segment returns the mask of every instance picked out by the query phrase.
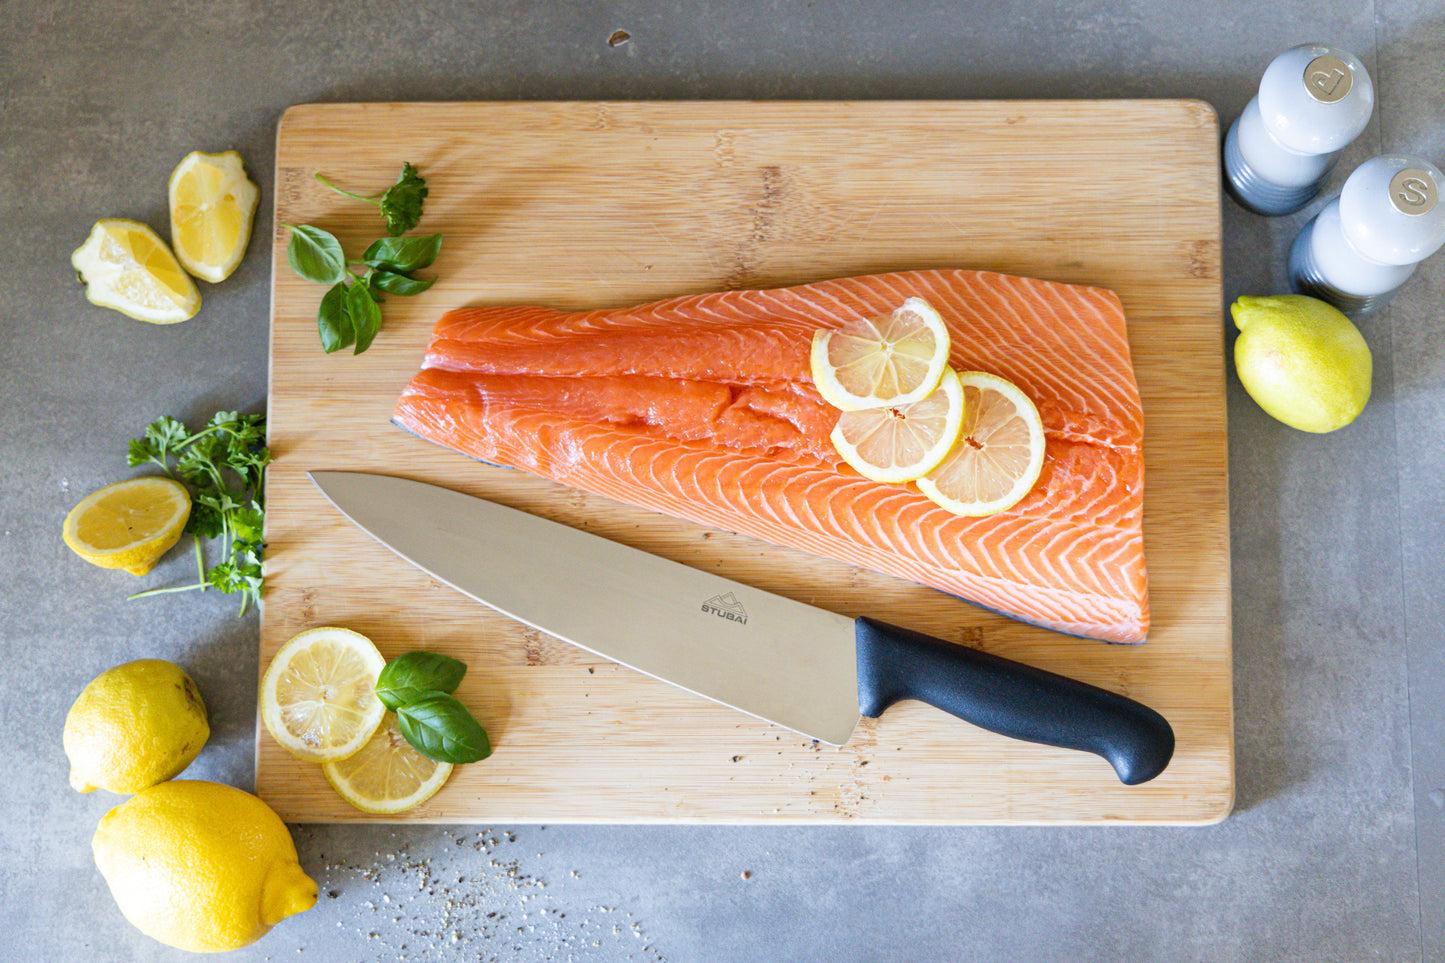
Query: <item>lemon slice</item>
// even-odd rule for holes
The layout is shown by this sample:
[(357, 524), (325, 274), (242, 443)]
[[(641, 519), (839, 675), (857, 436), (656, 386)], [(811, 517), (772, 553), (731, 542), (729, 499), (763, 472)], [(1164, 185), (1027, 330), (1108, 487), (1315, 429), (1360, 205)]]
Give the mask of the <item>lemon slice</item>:
[(907, 482), (927, 474), (948, 454), (960, 432), (964, 416), (964, 402), (958, 377), (946, 367), (936, 390), (921, 400), (908, 404), (846, 411), (842, 413), (831, 435), (834, 447), (850, 465), (867, 478), (882, 482)]
[(810, 357), (812, 376), (819, 391), (831, 405), (847, 411), (887, 405), (905, 405), (925, 398), (937, 387), (948, 363), (950, 343), (947, 327), (936, 311), (922, 298), (908, 298), (899, 308), (881, 317), (857, 320), (837, 329), (820, 330), (814, 333)]
[(963, 424), (956, 444), (943, 461), (917, 482), (919, 489), (934, 502), (958, 515), (981, 516), (998, 513), (1016, 504), (1032, 489), (1041, 472), (1045, 448), (1044, 430), (1036, 406), (1018, 387), (1001, 377), (970, 370), (959, 374), (965, 411)]
[(86, 241), (72, 255), (71, 262), (85, 286), (87, 299), (99, 306), (113, 308), (132, 318), (158, 324), (176, 323), (193, 317), (199, 309), (201, 299), (195, 284), (182, 268), (169, 248), (148, 225), (124, 219), (102, 219), (96, 223)]
[(194, 276), (210, 282), (219, 282), (229, 276), (240, 263), (250, 238), (253, 218), (259, 198), (259, 189), (247, 177), (241, 156), (233, 150), (215, 154), (195, 151), (187, 155), (173, 171), (168, 184), (171, 239), (180, 263)]
[(453, 769), (453, 764), (430, 759), (409, 744), (400, 731), (395, 713), (387, 711), (378, 729), (360, 751), (344, 760), (324, 763), (322, 768), (329, 782), (348, 803), (364, 812), (380, 814), (393, 814), (411, 809), (430, 798), (445, 784)]
[(369, 639), (353, 631), (335, 627), (320, 627), (301, 632), (281, 647), (265, 673), (260, 694), (263, 723), (277, 742), (294, 755), (307, 761), (324, 762), (342, 760), (361, 750), (380, 725), (385, 708), (373, 690), (386, 660)]
[(105, 486), (85, 498), (69, 512), (63, 523), (62, 536), (66, 544), (83, 559), (102, 568), (121, 569), (140, 577), (152, 569), (159, 558), (179, 540), (191, 512), (191, 498), (185, 486), (168, 478), (141, 477)]

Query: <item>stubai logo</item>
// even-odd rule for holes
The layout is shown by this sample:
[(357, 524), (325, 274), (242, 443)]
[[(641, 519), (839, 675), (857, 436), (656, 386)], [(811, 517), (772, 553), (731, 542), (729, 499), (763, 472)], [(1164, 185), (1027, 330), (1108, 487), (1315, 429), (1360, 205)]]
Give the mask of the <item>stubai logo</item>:
[(746, 611), (733, 592), (714, 596), (702, 603), (701, 610), (740, 624), (746, 624), (748, 616)]

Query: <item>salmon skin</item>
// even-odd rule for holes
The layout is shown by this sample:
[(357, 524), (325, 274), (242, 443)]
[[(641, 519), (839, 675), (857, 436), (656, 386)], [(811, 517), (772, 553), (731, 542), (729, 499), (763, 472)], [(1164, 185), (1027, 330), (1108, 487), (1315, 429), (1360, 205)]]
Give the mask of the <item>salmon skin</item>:
[[(1110, 290), (970, 270), (930, 270), (838, 279), (786, 288), (684, 296), (628, 308), (572, 312), (532, 306), (470, 307), (449, 311), (437, 322), (420, 371), (401, 393), (394, 422), (424, 438), (490, 463), (519, 468), (613, 499), (913, 580), (1018, 619), (1069, 634), (1121, 643), (1144, 642), (1150, 621), (1143, 544), (1143, 417), (1119, 298)], [(982, 518), (959, 517), (932, 503), (912, 485), (869, 482), (841, 460), (828, 439), (838, 414), (814, 388), (808, 355), (814, 331), (889, 312), (911, 295), (924, 298), (950, 327), (954, 369), (987, 371), (1016, 383), (1037, 404), (1047, 436), (1043, 474), (1029, 495), (1008, 511)]]

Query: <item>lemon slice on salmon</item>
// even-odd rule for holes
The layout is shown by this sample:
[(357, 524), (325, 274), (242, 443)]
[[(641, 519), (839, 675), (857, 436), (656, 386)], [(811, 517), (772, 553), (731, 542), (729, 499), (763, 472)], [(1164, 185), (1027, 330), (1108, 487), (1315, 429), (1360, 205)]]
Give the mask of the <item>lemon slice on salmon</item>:
[(1041, 474), (1045, 449), (1044, 431), (1037, 407), (1014, 383), (985, 372), (967, 371), (958, 375), (965, 412), (962, 427), (954, 447), (938, 465), (916, 481), (919, 488), (927, 497), (955, 514), (970, 516), (992, 515), (1014, 506), (1028, 494)]
[(834, 447), (849, 465), (870, 480), (893, 483), (915, 480), (933, 470), (951, 450), (959, 435), (964, 417), (964, 401), (958, 376), (946, 367), (936, 389), (921, 399), (910, 403), (842, 412), (831, 436)]
[(180, 483), (162, 477), (140, 477), (104, 486), (81, 501), (65, 518), (62, 529), (63, 540), (81, 558), (102, 568), (121, 569), (138, 576), (148, 573), (160, 557), (179, 541), (190, 515), (192, 504), (188, 490)]
[(263, 677), (260, 698), (263, 723), (281, 746), (302, 760), (325, 763), (344, 759), (360, 751), (380, 726), (386, 708), (373, 690), (386, 661), (372, 642), (361, 634), (339, 627), (320, 627), (301, 632), (280, 648)]
[(948, 362), (950, 343), (947, 327), (936, 311), (923, 298), (911, 297), (891, 313), (875, 318), (858, 319), (836, 329), (823, 329), (814, 333), (809, 361), (815, 385), (827, 402), (846, 411), (882, 406), (905, 405), (925, 398), (938, 386)]
[(253, 217), (258, 204), (259, 190), (247, 176), (241, 156), (234, 149), (221, 153), (190, 152), (176, 167), (168, 182), (171, 236), (177, 258), (189, 273), (208, 282), (219, 282), (229, 276), (240, 263), (251, 235)]
[(430, 798), (446, 783), (453, 770), (453, 764), (434, 760), (419, 752), (406, 741), (399, 727), (395, 713), (387, 711), (380, 726), (360, 751), (344, 760), (322, 763), (323, 772), (335, 790), (351, 805), (364, 812), (379, 814), (394, 814), (411, 809)]
[(84, 243), (72, 255), (72, 264), (84, 284), (87, 299), (99, 306), (113, 308), (132, 318), (158, 324), (168, 324), (187, 320), (197, 313), (202, 300), (191, 277), (184, 271), (171, 250), (149, 226), (132, 220), (111, 218), (98, 221)]

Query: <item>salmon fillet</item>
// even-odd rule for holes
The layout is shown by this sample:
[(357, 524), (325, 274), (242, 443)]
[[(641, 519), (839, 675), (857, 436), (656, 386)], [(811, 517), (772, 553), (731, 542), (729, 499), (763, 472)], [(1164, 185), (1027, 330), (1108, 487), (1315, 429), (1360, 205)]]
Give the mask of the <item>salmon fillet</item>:
[[(1142, 642), (1148, 630), (1149, 612), (1143, 545), (1143, 419), (1120, 300), (1109, 290), (968, 270), (931, 270), (839, 279), (780, 289), (685, 296), (623, 309), (566, 312), (543, 307), (470, 307), (448, 311), (436, 325), (421, 369), (398, 398), (395, 422), (424, 438), (491, 463), (520, 468), (613, 499), (910, 579), (1016, 618), (1068, 634), (1124, 643)], [(869, 482), (841, 460), (828, 438), (839, 413), (821, 399), (811, 380), (809, 352), (813, 331), (889, 312), (910, 295), (925, 298), (950, 328), (954, 369), (987, 371), (1014, 382), (1036, 402), (1046, 431), (1043, 474), (1030, 494), (1008, 511), (984, 518), (958, 517), (927, 500), (914, 486)]]

